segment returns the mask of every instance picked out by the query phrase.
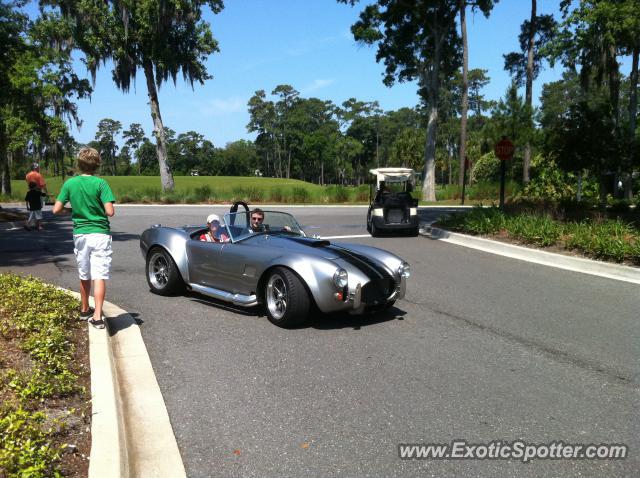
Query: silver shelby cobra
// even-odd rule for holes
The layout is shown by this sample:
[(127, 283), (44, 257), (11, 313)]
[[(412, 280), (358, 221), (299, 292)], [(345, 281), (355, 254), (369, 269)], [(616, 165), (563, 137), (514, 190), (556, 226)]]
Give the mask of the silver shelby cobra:
[[(227, 242), (203, 242), (198, 239), (208, 229), (204, 226), (164, 227), (156, 225), (143, 232), (140, 240), (141, 252), (146, 261), (146, 276), (151, 292), (162, 295), (171, 295), (187, 289), (241, 306), (264, 305), (270, 321), (279, 326), (287, 327), (304, 323), (311, 309), (316, 308), (323, 313), (345, 311), (358, 315), (369, 309), (389, 307), (405, 295), (406, 281), (410, 274), (409, 264), (395, 255), (384, 250), (359, 244), (333, 243), (326, 240), (306, 236), (293, 216), (284, 212), (264, 211), (264, 224), (257, 230), (250, 227), (250, 213), (245, 203), (236, 203), (224, 217), (221, 229)], [(238, 212), (238, 205), (244, 206), (244, 211)]]

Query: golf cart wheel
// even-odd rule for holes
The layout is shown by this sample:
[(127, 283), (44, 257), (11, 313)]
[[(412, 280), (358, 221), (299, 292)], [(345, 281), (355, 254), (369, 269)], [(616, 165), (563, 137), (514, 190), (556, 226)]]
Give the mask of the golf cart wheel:
[(370, 231), (369, 231), (372, 237), (378, 237), (379, 235), (379, 231), (374, 222), (373, 221), (371, 222)]

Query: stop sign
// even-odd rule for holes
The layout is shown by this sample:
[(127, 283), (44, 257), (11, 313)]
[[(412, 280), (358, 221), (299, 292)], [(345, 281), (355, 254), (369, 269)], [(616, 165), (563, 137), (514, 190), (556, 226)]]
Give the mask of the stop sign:
[(512, 159), (515, 147), (511, 141), (505, 137), (504, 137), (495, 145), (494, 150), (497, 157), (502, 160), (508, 160)]

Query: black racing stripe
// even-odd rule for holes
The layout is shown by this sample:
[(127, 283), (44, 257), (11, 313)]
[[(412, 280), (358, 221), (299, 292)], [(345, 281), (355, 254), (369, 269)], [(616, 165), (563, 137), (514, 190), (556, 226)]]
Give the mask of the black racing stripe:
[(371, 281), (378, 281), (386, 279), (393, 279), (393, 278), (384, 267), (375, 262), (371, 259), (364, 255), (336, 245), (332, 245), (325, 248), (333, 251), (342, 259), (361, 270)]
[(285, 237), (288, 239), (303, 245), (331, 250), (339, 257), (360, 270), (367, 276), (370, 281), (376, 282), (388, 279), (393, 281), (393, 277), (383, 266), (364, 255), (340, 246), (330, 244), (330, 241), (310, 238), (296, 237)]

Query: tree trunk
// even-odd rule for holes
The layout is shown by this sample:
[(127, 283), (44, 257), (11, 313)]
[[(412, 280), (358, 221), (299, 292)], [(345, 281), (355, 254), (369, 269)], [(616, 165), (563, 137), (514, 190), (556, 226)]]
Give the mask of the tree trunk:
[(290, 179), (291, 160), (291, 150), (289, 150), (288, 153), (287, 167), (286, 178), (289, 179)]
[[(630, 74), (630, 87), (629, 110), (629, 162), (633, 165), (633, 156), (635, 149), (635, 135), (637, 120), (637, 116), (638, 100), (637, 96), (638, 78), (638, 73), (640, 45), (636, 45), (633, 50), (632, 57), (632, 68)], [(633, 200), (633, 190), (632, 186), (633, 182), (632, 178), (633, 166), (630, 166), (625, 179), (625, 199), (629, 200)]]
[[(530, 26), (528, 42), (526, 81), (525, 101), (528, 108), (528, 114), (531, 115), (532, 109), (532, 88), (533, 78), (534, 56), (535, 37), (537, 26), (536, 27), (537, 13), (537, 0), (532, 0), (531, 5), (531, 11)], [(531, 150), (531, 144), (530, 139), (527, 139), (524, 150), (523, 167), (523, 183), (527, 184), (530, 180)], [(529, 116), (528, 120), (531, 121), (531, 117)]]
[(167, 159), (167, 153), (163, 122), (162, 122), (153, 69), (151, 62), (145, 60), (144, 68), (151, 108), (151, 115), (154, 125), (154, 133), (156, 137), (156, 145), (161, 181), (162, 191), (173, 191), (174, 187), (174, 181)]
[[(460, 0), (460, 19), (463, 48), (462, 100), (461, 109), (460, 136), (459, 153), (459, 184), (461, 188), (464, 180), (464, 165), (466, 154), (467, 124), (468, 98), (468, 48), (466, 22), (466, 8), (467, 0)], [(451, 176), (448, 181), (451, 182)]]
[(380, 167), (379, 154), (379, 133), (378, 129), (379, 125), (378, 126), (379, 121), (379, 119), (376, 123), (376, 167), (378, 168)]
[(577, 202), (581, 202), (582, 200), (582, 192), (583, 176), (583, 172), (581, 169), (578, 174), (578, 178), (577, 197), (576, 195)]
[(5, 195), (11, 195), (11, 180), (9, 167), (7, 146), (4, 123), (0, 121), (0, 173), (1, 193)]
[(436, 201), (435, 188), (435, 162), (438, 109), (439, 83), (439, 69), (441, 45), (437, 40), (435, 47), (433, 65), (430, 71), (422, 77), (426, 79), (429, 111), (425, 147), (425, 156), (424, 177), (422, 189), (422, 198), (426, 201)]
[(607, 204), (607, 176), (604, 171), (600, 173), (599, 184), (599, 204), (601, 208), (605, 208)]

